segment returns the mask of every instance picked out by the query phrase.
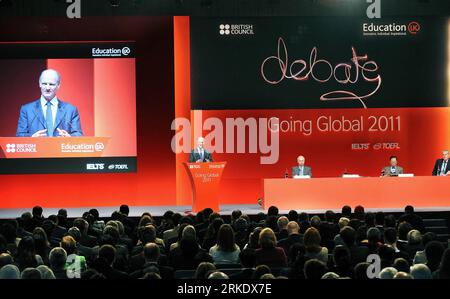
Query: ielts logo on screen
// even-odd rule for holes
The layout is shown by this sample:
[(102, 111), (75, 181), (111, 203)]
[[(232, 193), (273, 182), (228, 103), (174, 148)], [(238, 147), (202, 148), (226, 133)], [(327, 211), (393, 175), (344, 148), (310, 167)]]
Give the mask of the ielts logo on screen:
[(90, 163), (86, 165), (86, 169), (89, 170), (103, 170), (104, 168), (104, 163)]

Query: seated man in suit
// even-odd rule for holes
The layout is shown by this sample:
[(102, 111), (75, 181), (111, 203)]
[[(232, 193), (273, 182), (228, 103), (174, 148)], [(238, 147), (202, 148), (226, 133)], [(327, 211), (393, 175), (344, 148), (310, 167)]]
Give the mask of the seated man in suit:
[(59, 136), (63, 137), (78, 136), (82, 136), (83, 134), (80, 123), (80, 117), (76, 107), (57, 98), (56, 94), (60, 86), (61, 79), (59, 74), (56, 70), (47, 69), (42, 72), (39, 79), (39, 85), (41, 92), (41, 97), (33, 102), (26, 104), (21, 107), (16, 136), (21, 137), (46, 137)]
[(189, 160), (190, 163), (197, 162), (213, 162), (212, 156), (210, 152), (209, 152), (203, 147), (204, 143), (204, 139), (203, 137), (199, 137), (197, 143), (197, 147), (191, 151), (190, 155)]
[(292, 170), (292, 176), (304, 175), (308, 175), (312, 177), (312, 172), (311, 167), (305, 166), (305, 157), (300, 155), (297, 159), (298, 166), (293, 167)]
[(397, 157), (395, 156), (391, 156), (390, 159), (390, 166), (387, 166), (382, 169), (382, 176), (398, 176), (399, 174), (403, 174), (403, 168), (398, 166), (397, 165)]
[(435, 165), (433, 169), (432, 174), (434, 176), (445, 176), (450, 175), (450, 170), (449, 151), (447, 150), (442, 151), (443, 157), (444, 158), (436, 160)]

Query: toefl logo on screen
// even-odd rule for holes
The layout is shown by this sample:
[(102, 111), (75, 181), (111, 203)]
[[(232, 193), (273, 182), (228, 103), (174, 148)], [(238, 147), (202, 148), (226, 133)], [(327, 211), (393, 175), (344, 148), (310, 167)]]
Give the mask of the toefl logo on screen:
[(219, 34), (222, 35), (226, 36), (231, 35), (254, 35), (253, 26), (252, 24), (220, 24), (219, 27)]
[(127, 56), (131, 53), (131, 49), (128, 47), (124, 47), (122, 48), (105, 48), (107, 49), (99, 48), (92, 48), (92, 57), (118, 57)]
[(128, 164), (110, 164), (108, 167), (109, 170), (128, 170)]

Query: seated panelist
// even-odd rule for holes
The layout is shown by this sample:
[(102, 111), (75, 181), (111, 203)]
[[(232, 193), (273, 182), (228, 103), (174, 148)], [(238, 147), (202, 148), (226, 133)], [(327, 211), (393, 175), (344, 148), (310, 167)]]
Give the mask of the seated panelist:
[(433, 169), (432, 174), (434, 176), (445, 176), (450, 175), (450, 170), (449, 151), (447, 150), (445, 150), (442, 152), (443, 156), (441, 159), (436, 160), (435, 165)]
[(403, 168), (397, 165), (397, 157), (395, 156), (391, 156), (390, 159), (390, 166), (387, 166), (382, 169), (382, 176), (398, 176), (399, 174), (403, 174)]

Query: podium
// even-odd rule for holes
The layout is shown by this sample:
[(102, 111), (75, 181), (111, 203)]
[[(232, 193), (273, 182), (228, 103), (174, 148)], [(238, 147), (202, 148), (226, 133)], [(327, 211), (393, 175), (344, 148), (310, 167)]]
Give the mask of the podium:
[(6, 158), (47, 158), (70, 157), (101, 157), (111, 137), (87, 137), (83, 136), (81, 137), (0, 137), (0, 157), (2, 156)]
[(219, 204), (218, 197), (220, 182), (226, 162), (207, 162), (203, 163), (183, 163), (188, 173), (192, 188), (193, 194), (193, 199), (192, 212), (198, 212), (206, 208), (210, 208), (217, 212), (219, 211)]

